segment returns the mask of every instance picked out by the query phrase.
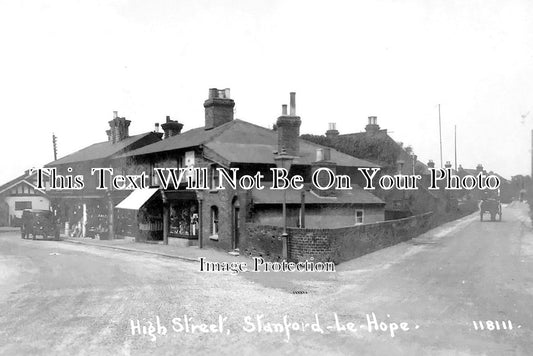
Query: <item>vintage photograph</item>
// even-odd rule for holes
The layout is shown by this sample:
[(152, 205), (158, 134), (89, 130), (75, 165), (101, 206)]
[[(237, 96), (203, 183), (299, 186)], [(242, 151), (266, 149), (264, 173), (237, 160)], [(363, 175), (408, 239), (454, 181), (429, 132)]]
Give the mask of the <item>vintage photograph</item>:
[(533, 355), (533, 80), (533, 2), (525, 0), (364, 0), (360, 1), (268, 0), (109, 0), (105, 1), (30, 0), (0, 2), (0, 134), (0, 355)]

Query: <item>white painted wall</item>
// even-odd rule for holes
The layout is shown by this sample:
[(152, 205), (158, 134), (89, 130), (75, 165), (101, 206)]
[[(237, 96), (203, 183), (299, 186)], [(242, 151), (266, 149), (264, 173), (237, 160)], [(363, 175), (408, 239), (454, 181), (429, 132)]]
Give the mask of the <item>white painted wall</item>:
[(15, 202), (22, 201), (32, 201), (32, 209), (49, 210), (50, 203), (47, 197), (41, 196), (9, 196), (4, 198), (5, 202), (9, 205), (9, 216), (15, 216), (21, 219), (22, 210), (15, 211)]

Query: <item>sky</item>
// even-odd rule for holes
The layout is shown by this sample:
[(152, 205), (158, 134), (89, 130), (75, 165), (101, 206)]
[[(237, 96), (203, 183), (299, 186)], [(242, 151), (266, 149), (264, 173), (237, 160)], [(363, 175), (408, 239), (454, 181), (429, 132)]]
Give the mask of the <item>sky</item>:
[(288, 104), (290, 91), (296, 91), (296, 112), (302, 118), (301, 133), (324, 134), (330, 122), (335, 122), (340, 133), (363, 132), (368, 116), (377, 116), (379, 126), (387, 129), (395, 140), (411, 145), (422, 162), (432, 159), (439, 165), (439, 103), (441, 112), (444, 161), (454, 161), (454, 126), (457, 126), (458, 163), (469, 169), (479, 164), (508, 178), (517, 174), (530, 174), (533, 113), (533, 2), (526, 0), (482, 0), (476, 1), (424, 0), (330, 1), (252, 0), (50, 1), (0, 1), (0, 152), (1, 158), (0, 185), (30, 169), (53, 161), (52, 132), (58, 137), (58, 156), (62, 157), (93, 143), (107, 140), (106, 131), (114, 110), (131, 121), (130, 135), (150, 131), (168, 115), (184, 124), (184, 131), (204, 125), (204, 102), (210, 88), (230, 88), (235, 103), (235, 117), (269, 128), (281, 113), (281, 104)]

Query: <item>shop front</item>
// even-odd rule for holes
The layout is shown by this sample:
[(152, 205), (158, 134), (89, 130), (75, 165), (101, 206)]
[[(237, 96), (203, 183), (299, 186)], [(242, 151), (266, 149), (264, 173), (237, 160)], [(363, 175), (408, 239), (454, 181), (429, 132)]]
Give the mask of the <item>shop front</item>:
[(199, 232), (199, 205), (195, 191), (175, 190), (173, 191), (166, 191), (165, 194), (168, 202), (169, 226), (169, 238), (172, 239), (198, 240)]
[(142, 242), (163, 241), (163, 214), (161, 194), (157, 188), (149, 188), (147, 189), (136, 189), (115, 207), (116, 217), (116, 224), (115, 231), (116, 235), (123, 237), (134, 237), (137, 242)]

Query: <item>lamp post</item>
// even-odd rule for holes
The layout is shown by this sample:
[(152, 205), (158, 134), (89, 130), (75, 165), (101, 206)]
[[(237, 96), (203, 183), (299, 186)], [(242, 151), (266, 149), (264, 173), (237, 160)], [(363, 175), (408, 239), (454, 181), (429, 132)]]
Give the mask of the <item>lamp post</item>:
[[(284, 259), (286, 260), (288, 256), (288, 248), (287, 217), (287, 189), (284, 189), (283, 198), (282, 212), (283, 216), (283, 224), (282, 243), (283, 247), (282, 254)], [(287, 154), (284, 148), (274, 158), (277, 168), (281, 168), (285, 169), (288, 173), (295, 157)]]

